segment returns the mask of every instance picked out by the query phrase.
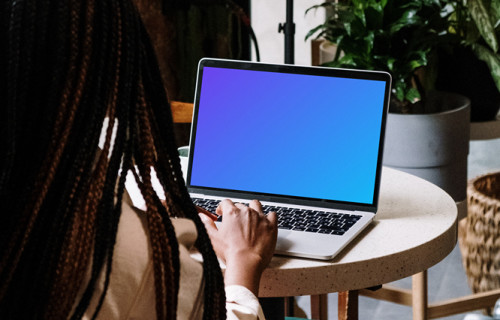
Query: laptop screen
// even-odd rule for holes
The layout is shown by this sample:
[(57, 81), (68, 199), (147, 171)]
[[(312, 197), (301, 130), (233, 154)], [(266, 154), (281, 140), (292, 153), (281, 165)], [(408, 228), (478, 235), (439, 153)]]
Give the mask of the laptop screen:
[(190, 169), (188, 175), (188, 186), (193, 187), (302, 198), (373, 205), (378, 195), (377, 185), (379, 177), (383, 131), (390, 81), (387, 74), (364, 72), (341, 71), (332, 69), (241, 63), (233, 64), (202, 59), (198, 81), (195, 115), (191, 143)]

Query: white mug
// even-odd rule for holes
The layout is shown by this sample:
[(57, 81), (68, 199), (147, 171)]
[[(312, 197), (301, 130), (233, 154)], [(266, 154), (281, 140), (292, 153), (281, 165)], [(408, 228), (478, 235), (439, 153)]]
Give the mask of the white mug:
[(178, 150), (181, 166), (182, 171), (183, 175), (184, 181), (186, 181), (187, 177), (188, 157), (189, 153), (189, 146), (181, 146), (183, 147), (179, 147)]

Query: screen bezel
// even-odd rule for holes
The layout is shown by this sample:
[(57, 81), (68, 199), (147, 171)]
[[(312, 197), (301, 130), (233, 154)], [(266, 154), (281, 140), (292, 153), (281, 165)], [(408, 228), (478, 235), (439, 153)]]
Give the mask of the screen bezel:
[[(200, 60), (198, 67), (195, 96), (193, 116), (190, 139), (190, 148), (186, 184), (189, 192), (193, 193), (251, 200), (257, 198), (262, 201), (266, 201), (291, 204), (317, 207), (334, 208), (349, 210), (376, 212), (378, 206), (382, 166), (382, 161), (384, 145), (385, 130), (391, 87), (391, 77), (389, 73), (381, 71), (375, 71), (347, 69), (303, 66), (265, 63), (223, 59), (205, 58)], [(309, 75), (348, 78), (356, 79), (375, 80), (386, 82), (384, 97), (384, 104), (382, 112), (381, 130), (379, 140), (379, 148), (374, 186), (374, 192), (372, 203), (347, 202), (335, 200), (325, 200), (313, 198), (252, 192), (246, 191), (222, 189), (209, 187), (191, 185), (191, 172), (193, 157), (191, 156), (194, 152), (196, 137), (196, 126), (197, 122), (203, 73), (204, 67), (225, 68), (243, 70), (263, 71)]]

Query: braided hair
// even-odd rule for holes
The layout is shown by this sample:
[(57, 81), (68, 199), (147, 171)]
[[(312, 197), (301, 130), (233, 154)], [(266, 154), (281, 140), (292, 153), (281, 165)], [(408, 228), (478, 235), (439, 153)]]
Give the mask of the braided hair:
[[(0, 11), (0, 147), (0, 318), (80, 319), (87, 310), (102, 271), (105, 275), (105, 287), (96, 310), (92, 310), (95, 319), (102, 304), (109, 281), (126, 174), (132, 170), (146, 202), (146, 215), (153, 260), (157, 319), (175, 319), (179, 286), (179, 251), (170, 217), (184, 217), (194, 220), (198, 233), (197, 247), (204, 258), (204, 319), (225, 319), (225, 301), (222, 274), (209, 239), (185, 188), (174, 138), (170, 108), (150, 41), (138, 14), (130, 1), (116, 0), (69, 0), (65, 1), (13, 0), (0, 2)], [(166, 206), (162, 205), (151, 184), (152, 167), (156, 172), (165, 192)], [(87, 271), (92, 273), (85, 288), (80, 288)], [(101, 131), (105, 131), (104, 148), (98, 148)], [(110, 120), (107, 129), (102, 129), (106, 117)], [(112, 127), (116, 127), (116, 138), (112, 138)]]

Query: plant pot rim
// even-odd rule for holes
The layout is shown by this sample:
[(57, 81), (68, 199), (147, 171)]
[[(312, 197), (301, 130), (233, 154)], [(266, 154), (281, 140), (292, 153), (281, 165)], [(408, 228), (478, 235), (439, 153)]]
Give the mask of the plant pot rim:
[(469, 98), (463, 95), (456, 93), (441, 91), (436, 91), (429, 96), (446, 96), (449, 100), (449, 98), (454, 99), (451, 103), (450, 101), (449, 104), (454, 104), (458, 107), (450, 108), (452, 109), (442, 111), (425, 113), (407, 113), (387, 112), (393, 117), (406, 117), (411, 116), (415, 117), (430, 116), (446, 116), (446, 115), (462, 111), (464, 109), (470, 109), (471, 102)]

